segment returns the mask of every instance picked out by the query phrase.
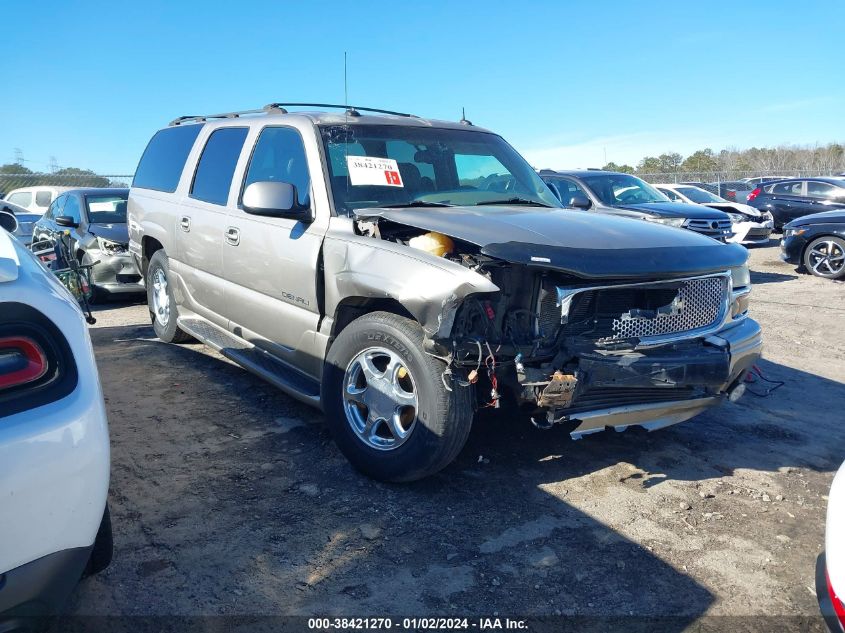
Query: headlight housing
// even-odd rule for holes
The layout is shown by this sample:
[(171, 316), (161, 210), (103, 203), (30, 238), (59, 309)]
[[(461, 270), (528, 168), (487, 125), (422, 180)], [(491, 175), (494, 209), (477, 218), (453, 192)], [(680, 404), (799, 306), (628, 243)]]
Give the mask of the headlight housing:
[(750, 270), (747, 264), (731, 268), (732, 285), (734, 289), (750, 287), (751, 285)]
[(731, 312), (731, 318), (734, 319), (744, 318), (748, 312), (751, 289), (750, 269), (746, 263), (744, 265), (732, 268), (730, 270), (732, 281)]
[(737, 213), (728, 213), (727, 215), (729, 216), (733, 224), (734, 223), (739, 223), (744, 222), (746, 221), (746, 217), (744, 215)]
[(787, 238), (801, 235), (807, 232), (807, 227), (795, 227), (791, 228), (784, 228), (784, 237)]
[(647, 221), (658, 223), (669, 226), (678, 227), (683, 227), (684, 223), (686, 222), (686, 218), (668, 218), (652, 216), (645, 216), (643, 219)]
[(110, 255), (116, 255), (125, 254), (127, 251), (127, 245), (122, 243), (111, 241), (98, 236), (97, 241), (99, 249)]

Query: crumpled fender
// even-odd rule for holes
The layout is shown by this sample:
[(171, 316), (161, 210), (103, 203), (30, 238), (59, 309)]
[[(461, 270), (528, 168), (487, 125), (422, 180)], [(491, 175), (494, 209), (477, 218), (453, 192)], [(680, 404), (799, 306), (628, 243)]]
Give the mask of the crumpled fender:
[(427, 337), (434, 339), (448, 338), (451, 331), (457, 309), (464, 298), (470, 294), (495, 292), (500, 289), (487, 278), (461, 265), (397, 243), (347, 233), (342, 236), (326, 236), (323, 247), (325, 290), (325, 314), (334, 315), (339, 304), (348, 297), (389, 298), (398, 301), (422, 326)]

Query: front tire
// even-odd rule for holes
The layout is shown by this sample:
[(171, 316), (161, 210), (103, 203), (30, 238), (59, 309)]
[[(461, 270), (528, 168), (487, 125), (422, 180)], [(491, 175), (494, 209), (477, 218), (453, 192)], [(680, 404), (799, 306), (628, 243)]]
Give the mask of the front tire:
[[(470, 387), (460, 385), (444, 375), (446, 364), (423, 352), (423, 334), (420, 325), (409, 319), (387, 312), (375, 312), (360, 317), (347, 326), (334, 341), (327, 356), (322, 387), (324, 406), (328, 427), (337, 445), (353, 466), (374, 479), (391, 482), (406, 482), (424, 478), (437, 472), (453, 461), (465, 444), (471, 428), (473, 414)], [(445, 379), (451, 391), (444, 386)]]
[(845, 278), (845, 242), (842, 238), (831, 236), (825, 236), (816, 239), (806, 247), (803, 258), (804, 267), (812, 274), (827, 279), (840, 279)]
[(171, 343), (181, 343), (191, 340), (191, 336), (177, 326), (178, 309), (173, 291), (169, 269), (169, 260), (164, 250), (158, 250), (152, 255), (147, 271), (146, 289), (147, 293), (147, 300), (153, 327), (158, 338), (164, 342)]

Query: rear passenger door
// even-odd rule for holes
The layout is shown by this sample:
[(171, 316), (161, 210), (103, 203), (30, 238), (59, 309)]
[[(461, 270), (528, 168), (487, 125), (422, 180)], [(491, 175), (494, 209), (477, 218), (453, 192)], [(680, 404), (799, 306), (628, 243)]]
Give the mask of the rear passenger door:
[(187, 195), (180, 206), (175, 229), (177, 249), (182, 266), (179, 272), (184, 282), (184, 289), (187, 295), (185, 303), (189, 309), (223, 327), (228, 327), (224, 297), (223, 261), (224, 237), (228, 224), (227, 206), (230, 200), (232, 185), (233, 175), (248, 133), (248, 127), (226, 127), (212, 129), (204, 142)]
[(226, 313), (233, 333), (269, 351), (279, 358), (314, 375), (315, 360), (310, 349), (320, 318), (318, 298), (319, 255), (326, 226), (324, 221), (304, 222), (292, 219), (251, 215), (243, 211), (241, 200), (244, 189), (253, 182), (266, 181), (286, 182), (295, 185), (299, 204), (315, 210), (310, 172), (319, 166), (319, 157), (313, 156), (310, 165), (301, 131), (293, 126), (269, 125), (255, 130), (248, 143), (252, 147), (242, 171), (244, 175), (237, 192), (237, 203), (231, 207), (223, 250), (223, 266), (226, 279)]

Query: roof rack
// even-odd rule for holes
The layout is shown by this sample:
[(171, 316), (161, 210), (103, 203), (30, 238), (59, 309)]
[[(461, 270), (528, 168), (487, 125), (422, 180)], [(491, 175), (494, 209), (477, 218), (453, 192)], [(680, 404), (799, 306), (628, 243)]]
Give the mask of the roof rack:
[(263, 114), (287, 114), (286, 107), (311, 107), (341, 109), (345, 110), (348, 115), (353, 117), (360, 116), (361, 111), (404, 117), (418, 118), (416, 115), (388, 110), (340, 104), (312, 103), (271, 103), (260, 109), (256, 109), (208, 115), (195, 115), (181, 116), (171, 121), (168, 126), (177, 126), (185, 123), (202, 122), (212, 119), (239, 118), (244, 115)]

